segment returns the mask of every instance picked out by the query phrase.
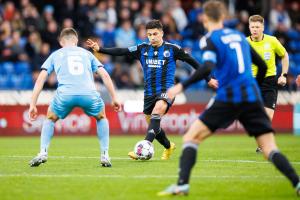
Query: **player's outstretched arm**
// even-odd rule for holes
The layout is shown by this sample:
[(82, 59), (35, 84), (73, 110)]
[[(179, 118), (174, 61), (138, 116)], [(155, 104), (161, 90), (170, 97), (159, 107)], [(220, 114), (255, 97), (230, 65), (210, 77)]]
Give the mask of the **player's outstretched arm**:
[(130, 53), (129, 49), (127, 48), (106, 48), (100, 47), (98, 43), (90, 39), (89, 38), (86, 42), (86, 43), (88, 47), (94, 49), (92, 50), (97, 52), (106, 54), (114, 56), (118, 56), (129, 55)]
[(114, 108), (115, 111), (118, 112), (122, 110), (121, 104), (118, 99), (115, 91), (113, 83), (109, 75), (105, 69), (103, 67), (99, 67), (97, 71), (98, 75), (99, 74), (103, 81), (111, 96), (112, 100), (112, 104)]
[(287, 78), (286, 76), (288, 72), (289, 64), (289, 57), (287, 52), (285, 52), (285, 53), (281, 60), (282, 66), (282, 72), (279, 78), (278, 79), (278, 84), (282, 86), (285, 86), (287, 82)]
[(37, 110), (36, 105), (39, 95), (43, 88), (45, 82), (48, 76), (48, 74), (46, 70), (42, 70), (39, 75), (37, 79), (34, 87), (30, 104), (29, 113), (29, 119), (33, 121), (34, 120), (37, 118)]

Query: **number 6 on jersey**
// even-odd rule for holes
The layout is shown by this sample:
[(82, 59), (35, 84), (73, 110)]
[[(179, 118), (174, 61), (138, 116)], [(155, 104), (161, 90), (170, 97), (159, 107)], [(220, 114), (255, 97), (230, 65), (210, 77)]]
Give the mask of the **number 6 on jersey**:
[(70, 74), (75, 75), (79, 75), (83, 74), (84, 70), (84, 68), (82, 62), (82, 58), (79, 56), (68, 56), (67, 60), (68, 62), (68, 67)]

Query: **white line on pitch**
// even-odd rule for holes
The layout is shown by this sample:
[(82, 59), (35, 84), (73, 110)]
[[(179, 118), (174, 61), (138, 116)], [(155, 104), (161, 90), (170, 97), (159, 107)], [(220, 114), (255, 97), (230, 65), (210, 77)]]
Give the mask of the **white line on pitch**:
[[(103, 175), (97, 175), (81, 174), (83, 175), (77, 174), (29, 174), (23, 173), (21, 174), (0, 174), (0, 177), (28, 177), (49, 178), (71, 178), (75, 177), (80, 178), (129, 178), (140, 179), (154, 178), (156, 179), (175, 178), (179, 177), (176, 175), (162, 175), (164, 176), (158, 175), (144, 175), (128, 176), (111, 174)], [(274, 178), (278, 179), (282, 179), (285, 177), (281, 176), (259, 176), (255, 175), (251, 176), (250, 175), (244, 176), (231, 176), (227, 175), (221, 176), (216, 175), (208, 176), (198, 175), (194, 175), (193, 178), (202, 179), (200, 178), (207, 179), (256, 179), (269, 178), (274, 179)]]
[[(235, 160), (227, 159), (229, 160), (223, 159), (219, 159), (213, 160), (213, 159), (211, 160), (199, 160), (199, 162), (219, 162), (238, 163), (253, 163), (266, 164), (270, 163), (268, 161), (264, 161), (246, 160)], [(99, 157), (93, 156), (49, 156), (50, 159), (99, 159)], [(10, 156), (0, 156), (0, 160), (2, 158), (33, 158), (33, 156), (23, 155), (12, 155)], [(130, 160), (130, 158), (126, 157), (111, 157), (112, 160)], [(300, 165), (300, 162), (290, 162), (295, 165)], [(154, 158), (151, 159), (154, 160), (158, 160), (160, 159)]]

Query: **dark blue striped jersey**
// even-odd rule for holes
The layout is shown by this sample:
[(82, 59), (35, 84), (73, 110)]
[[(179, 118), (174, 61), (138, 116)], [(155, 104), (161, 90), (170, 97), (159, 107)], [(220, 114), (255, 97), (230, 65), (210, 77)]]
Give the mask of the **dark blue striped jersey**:
[(244, 35), (237, 31), (230, 29), (219, 29), (209, 33), (200, 40), (200, 47), (203, 52), (202, 55), (203, 62), (215, 63), (214, 74), (219, 83), (219, 87), (215, 98), (217, 101), (237, 103), (244, 102), (252, 102), (261, 100), (260, 93), (256, 81), (252, 76), (251, 67), (252, 62), (251, 58), (250, 47)]
[(150, 96), (155, 95), (166, 92), (168, 89), (174, 85), (175, 74), (176, 64), (176, 60), (181, 60), (190, 64), (193, 68), (198, 68), (199, 63), (195, 60), (187, 53), (181, 48), (177, 45), (166, 42), (162, 42), (164, 43), (159, 47), (154, 47), (150, 44), (144, 43), (134, 46), (128, 48), (129, 52), (128, 54), (136, 59), (138, 59), (142, 65), (144, 77), (144, 96)]

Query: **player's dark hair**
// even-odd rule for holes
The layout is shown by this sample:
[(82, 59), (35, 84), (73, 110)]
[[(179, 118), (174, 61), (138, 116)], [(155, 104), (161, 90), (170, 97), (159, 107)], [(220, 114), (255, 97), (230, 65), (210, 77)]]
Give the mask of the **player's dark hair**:
[(162, 30), (163, 28), (163, 27), (162, 23), (158, 20), (153, 20), (149, 21), (146, 25), (146, 30), (149, 29), (156, 29), (154, 28)]
[(78, 38), (78, 35), (75, 29), (71, 28), (64, 28), (61, 32), (59, 37), (60, 39), (67, 36), (67, 37), (72, 36), (76, 36), (74, 37)]
[(215, 22), (221, 21), (223, 17), (226, 16), (227, 12), (227, 10), (225, 4), (223, 2), (214, 0), (210, 0), (206, 2), (205, 2), (203, 6), (204, 12), (205, 15), (209, 17), (209, 18)]
[(258, 15), (253, 15), (249, 17), (249, 23), (252, 22), (261, 22), (259, 23), (264, 24), (264, 18), (262, 16)]

